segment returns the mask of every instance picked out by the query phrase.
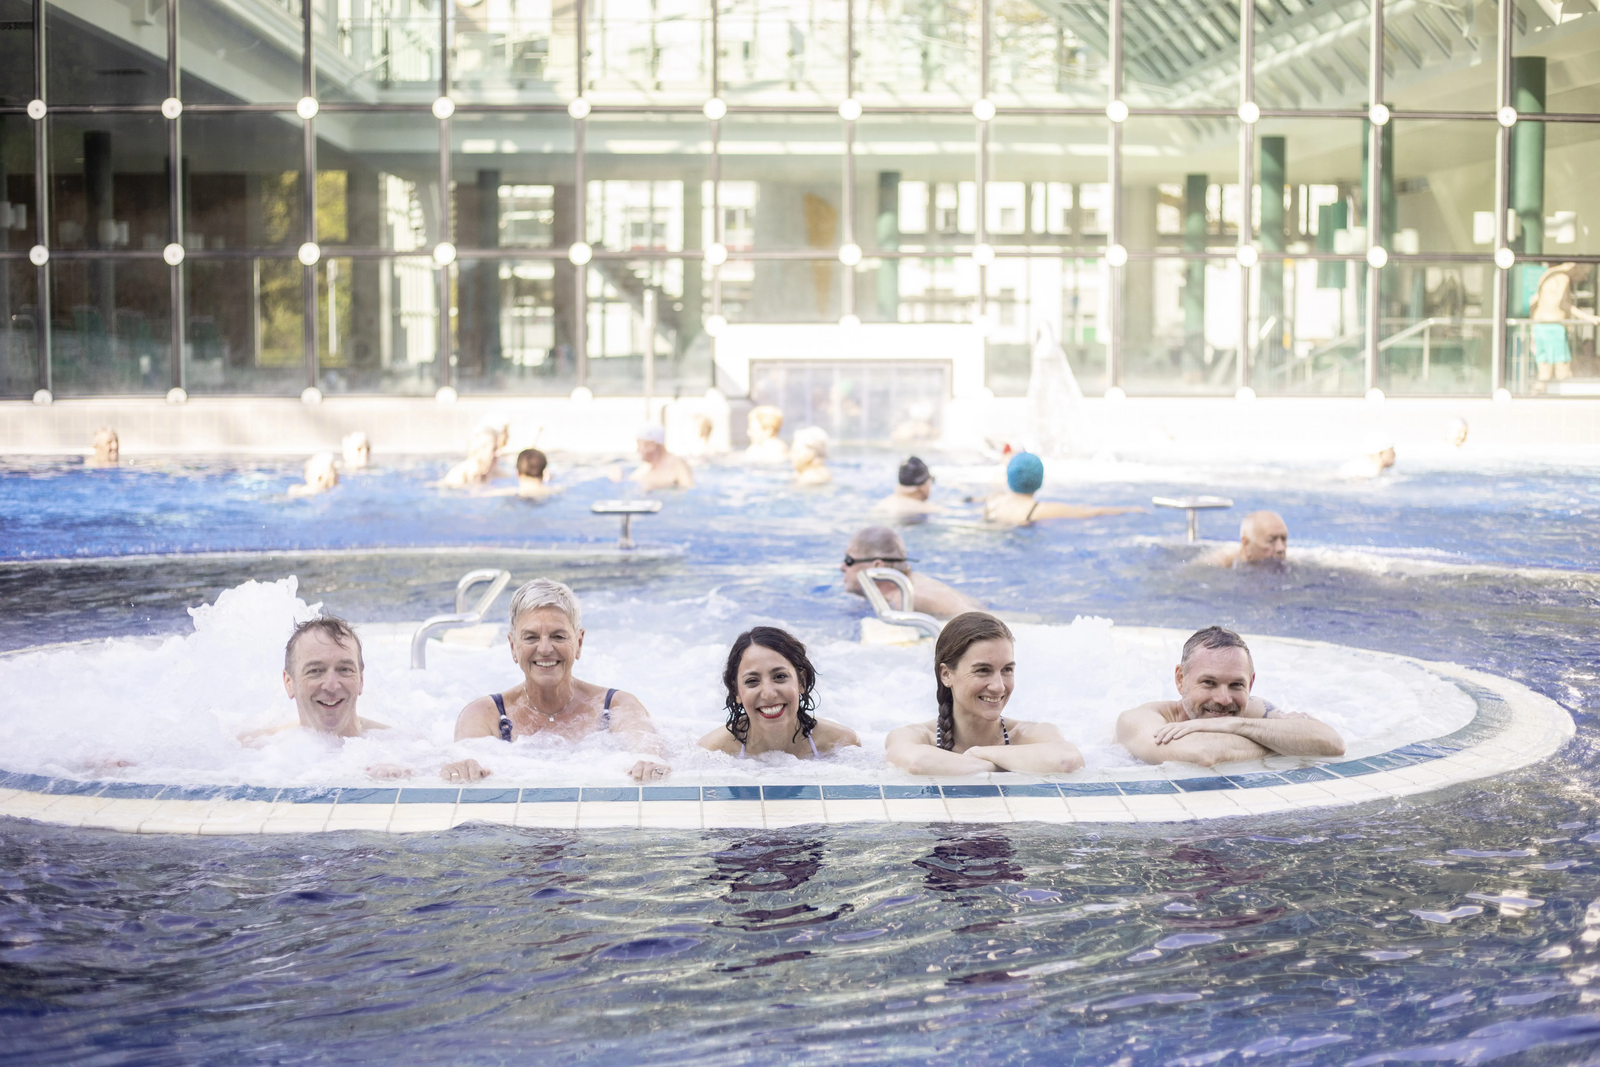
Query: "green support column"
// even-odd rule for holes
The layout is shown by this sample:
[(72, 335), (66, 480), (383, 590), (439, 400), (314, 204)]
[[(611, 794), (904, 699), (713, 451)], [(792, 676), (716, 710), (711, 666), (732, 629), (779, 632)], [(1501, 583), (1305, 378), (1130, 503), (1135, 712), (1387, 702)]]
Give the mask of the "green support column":
[[(1380, 230), (1375, 243), (1392, 251), (1394, 235), (1397, 229), (1397, 201), (1394, 185), (1394, 146), (1396, 138), (1395, 124), (1391, 122), (1383, 128), (1381, 140)], [(1370, 123), (1363, 119), (1362, 196), (1362, 221), (1364, 226), (1367, 218), (1369, 161), (1370, 155)], [(1381, 273), (1382, 289), (1379, 297), (1384, 300), (1392, 295), (1396, 271), (1390, 270)], [(1360, 292), (1358, 303), (1365, 315), (1364, 269), (1357, 274), (1363, 280), (1357, 285)], [(1389, 310), (1380, 305), (1380, 319)]]
[[(1520, 233), (1510, 246), (1521, 255), (1541, 255), (1544, 250), (1545, 123), (1520, 121), (1511, 129), (1509, 206), (1518, 218)], [(1546, 59), (1542, 57), (1514, 57), (1512, 61), (1512, 105), (1519, 114), (1544, 113), (1546, 96)], [(1538, 279), (1543, 269), (1540, 264), (1521, 264), (1515, 271), (1510, 293), (1509, 314), (1513, 317), (1525, 317)]]
[[(883, 171), (878, 174), (878, 200), (875, 224), (875, 240), (878, 250), (896, 251), (900, 248), (898, 224), (900, 172)], [(898, 259), (881, 259), (876, 274), (876, 292), (878, 319), (884, 322), (898, 322)]]
[[(1184, 373), (1186, 380), (1198, 381), (1203, 373), (1205, 336), (1205, 260), (1192, 259), (1185, 262), (1186, 281), (1182, 300), (1185, 320)], [(1208, 176), (1204, 174), (1191, 174), (1186, 177), (1184, 211), (1184, 250), (1188, 252), (1204, 252), (1207, 240), (1206, 199)]]
[(1263, 136), (1261, 140), (1261, 152), (1259, 168), (1261, 196), (1259, 239), (1263, 256), (1260, 266), (1260, 289), (1258, 319), (1264, 329), (1269, 319), (1277, 320), (1263, 341), (1261, 351), (1264, 357), (1264, 367), (1268, 372), (1283, 361), (1286, 312), (1282, 260), (1275, 257), (1285, 251), (1287, 240), (1285, 210), (1286, 182), (1286, 139), (1281, 136)]

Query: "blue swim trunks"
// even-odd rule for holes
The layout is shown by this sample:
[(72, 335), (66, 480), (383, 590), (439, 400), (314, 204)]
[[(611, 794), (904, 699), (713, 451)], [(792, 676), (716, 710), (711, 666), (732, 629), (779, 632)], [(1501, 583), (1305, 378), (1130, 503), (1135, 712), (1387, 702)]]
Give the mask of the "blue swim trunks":
[(1533, 323), (1532, 332), (1535, 362), (1539, 364), (1564, 364), (1572, 362), (1566, 326), (1560, 324), (1550, 323)]

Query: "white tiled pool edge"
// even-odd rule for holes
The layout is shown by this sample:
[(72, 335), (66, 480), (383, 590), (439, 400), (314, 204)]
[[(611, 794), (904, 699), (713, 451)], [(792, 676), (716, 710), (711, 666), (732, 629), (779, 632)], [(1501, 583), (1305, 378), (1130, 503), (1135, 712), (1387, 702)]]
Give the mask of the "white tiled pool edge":
[(1454, 734), (1363, 759), (1332, 761), (1286, 770), (1248, 769), (1216, 772), (1185, 765), (1163, 765), (1154, 776), (1116, 778), (1091, 771), (1059, 776), (992, 775), (973, 779), (942, 779), (930, 785), (839, 785), (824, 783), (619, 787), (613, 782), (564, 788), (489, 787), (461, 789), (438, 787), (307, 789), (188, 787), (74, 781), (0, 772), (0, 814), (60, 825), (143, 833), (244, 834), (364, 830), (396, 833), (438, 831), (469, 823), (575, 830), (608, 827), (666, 829), (779, 828), (793, 825), (862, 822), (1085, 823), (1186, 821), (1331, 807), (1414, 795), (1515, 770), (1550, 756), (1576, 733), (1572, 718), (1560, 705), (1513, 681), (1450, 664), (1407, 660), (1460, 685), (1479, 705), (1474, 723)]

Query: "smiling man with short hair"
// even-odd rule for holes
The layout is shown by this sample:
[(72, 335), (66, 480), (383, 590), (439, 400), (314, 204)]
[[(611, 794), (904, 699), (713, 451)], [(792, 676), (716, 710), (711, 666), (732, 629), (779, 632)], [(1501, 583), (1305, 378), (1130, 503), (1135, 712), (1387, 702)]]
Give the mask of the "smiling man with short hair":
[(1179, 697), (1178, 701), (1153, 701), (1120, 714), (1116, 739), (1138, 758), (1151, 765), (1173, 760), (1207, 766), (1260, 759), (1273, 755), (1329, 757), (1344, 755), (1344, 741), (1331, 726), (1304, 714), (1283, 712), (1267, 701), (1250, 695), (1255, 679), (1253, 659), (1245, 642), (1237, 633), (1219, 626), (1211, 626), (1198, 631), (1186, 641), (1175, 676)]
[(364, 686), (364, 665), (361, 643), (351, 624), (335, 616), (322, 616), (297, 624), (286, 645), (282, 679), (287, 695), (296, 702), (298, 721), (242, 735), (241, 740), (250, 743), (297, 727), (332, 738), (358, 737), (373, 729), (388, 729), (387, 724), (361, 717), (355, 708)]

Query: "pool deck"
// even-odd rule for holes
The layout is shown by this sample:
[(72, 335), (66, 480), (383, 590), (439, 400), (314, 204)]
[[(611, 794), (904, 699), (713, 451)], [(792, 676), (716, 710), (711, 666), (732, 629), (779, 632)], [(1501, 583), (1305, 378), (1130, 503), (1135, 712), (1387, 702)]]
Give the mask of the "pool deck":
[(356, 830), (396, 833), (437, 832), (472, 823), (543, 829), (765, 829), (837, 823), (1171, 823), (1313, 810), (1409, 797), (1503, 774), (1547, 758), (1575, 735), (1574, 721), (1561, 705), (1511, 680), (1456, 666), (1387, 656), (1421, 666), (1463, 689), (1478, 706), (1473, 720), (1453, 733), (1362, 758), (1319, 761), (1280, 757), (1215, 770), (1180, 764), (1045, 776), (1002, 773), (915, 783), (839, 784), (791, 776), (757, 785), (678, 780), (674, 784), (640, 787), (612, 782), (555, 787), (366, 786), (333, 788), (170, 785), (64, 779), (0, 771), (0, 814), (61, 825), (144, 833), (209, 834), (295, 834)]

